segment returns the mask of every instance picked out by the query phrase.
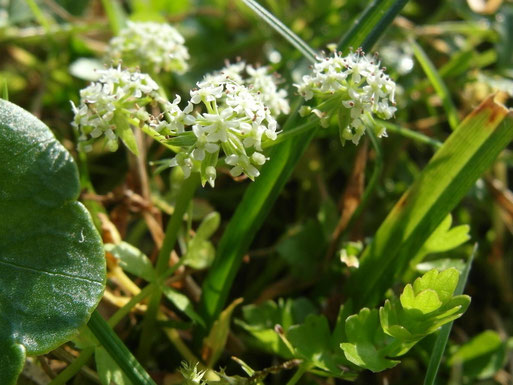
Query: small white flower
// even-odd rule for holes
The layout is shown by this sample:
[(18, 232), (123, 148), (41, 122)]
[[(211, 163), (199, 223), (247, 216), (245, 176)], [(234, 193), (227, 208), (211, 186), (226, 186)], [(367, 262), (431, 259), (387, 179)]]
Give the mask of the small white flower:
[(122, 61), (124, 65), (131, 66), (138, 66), (145, 71), (157, 73), (164, 71), (172, 71), (181, 74), (188, 70), (189, 53), (184, 44), (185, 40), (181, 34), (174, 28), (168, 24), (151, 22), (133, 22), (129, 21), (125, 29), (122, 30), (119, 35), (111, 39), (108, 49), (108, 59), (112, 61), (116, 64)]
[(141, 122), (150, 122), (151, 116), (144, 110), (144, 106), (157, 98), (158, 85), (147, 75), (140, 73), (131, 73), (118, 67), (99, 71), (100, 79), (80, 91), (80, 103), (78, 107), (71, 103), (74, 116), (72, 124), (79, 132), (79, 147), (86, 151), (91, 151), (93, 140), (104, 136), (106, 147), (114, 151), (118, 148), (116, 128), (121, 120), (125, 120), (130, 117)]
[[(386, 75), (377, 58), (366, 56), (360, 49), (344, 57), (337, 53), (330, 57), (320, 58), (313, 68), (312, 74), (303, 76), (301, 84), (294, 84), (307, 102), (315, 96), (321, 101), (326, 101), (325, 105), (319, 104), (318, 109), (302, 108), (302, 116), (309, 112), (318, 115), (323, 126), (327, 125), (333, 115), (338, 113), (348, 118), (346, 127), (340, 127), (340, 136), (357, 144), (364, 132), (366, 126), (374, 127), (372, 113), (383, 119), (390, 119), (396, 111), (395, 102), (395, 83)], [(380, 136), (386, 135), (383, 128), (378, 128)]]

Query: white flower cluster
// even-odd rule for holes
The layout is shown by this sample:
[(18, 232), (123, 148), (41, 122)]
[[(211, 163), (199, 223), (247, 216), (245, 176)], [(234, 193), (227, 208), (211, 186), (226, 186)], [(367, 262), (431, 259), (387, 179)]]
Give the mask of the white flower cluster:
[[(78, 107), (71, 101), (72, 108), (75, 115), (72, 125), (79, 130), (78, 147), (85, 151), (90, 151), (94, 140), (103, 136), (107, 148), (114, 152), (118, 147), (118, 135), (125, 141), (133, 134), (127, 122), (131, 121), (144, 122), (149, 121), (150, 117), (144, 106), (149, 103), (160, 98), (157, 92), (158, 86), (147, 74), (126, 71), (118, 67), (99, 71), (100, 79), (80, 91), (80, 103)], [(135, 152), (133, 148), (128, 147)]]
[(111, 39), (108, 49), (107, 56), (109, 60), (117, 64), (121, 61), (124, 66), (139, 66), (144, 72), (157, 73), (164, 71), (172, 71), (181, 74), (185, 72), (188, 68), (189, 53), (184, 43), (185, 41), (182, 35), (174, 28), (167, 24), (151, 22), (131, 22), (129, 21), (126, 28), (121, 31), (119, 35)]
[[(199, 169), (203, 185), (207, 182), (214, 186), (216, 175), (215, 169), (221, 149), (226, 156), (225, 162), (232, 167), (230, 173), (235, 177), (245, 173), (252, 180), (259, 175), (258, 167), (264, 164), (268, 158), (262, 152), (262, 143), (276, 139), (278, 127), (275, 116), (290, 111), (286, 96), (286, 91), (278, 89), (275, 80), (267, 67), (255, 68), (242, 62), (228, 65), (221, 71), (205, 76), (190, 93), (190, 100), (183, 110), (179, 107), (180, 100), (179, 96), (171, 103), (167, 103), (164, 110), (164, 116), (168, 119), (153, 123), (154, 129), (163, 135), (174, 137), (172, 143), (182, 143), (181, 150), (170, 162), (169, 166), (180, 166), (187, 178), (192, 170)], [(244, 69), (248, 76), (243, 76)]]
[[(390, 119), (396, 111), (395, 102), (395, 95), (396, 83), (384, 72), (386, 68), (381, 68), (377, 56), (371, 57), (367, 56), (359, 49), (344, 57), (335, 52), (332, 57), (320, 58), (313, 68), (313, 74), (303, 76), (301, 84), (295, 85), (302, 96), (307, 100), (317, 97), (321, 102), (316, 109), (303, 108), (303, 112), (312, 112), (319, 116), (323, 125), (328, 125), (331, 118), (334, 114), (338, 114), (341, 138), (357, 144), (364, 133), (366, 127), (376, 128), (372, 114), (382, 119)], [(378, 136), (387, 136), (383, 127), (377, 131)]]

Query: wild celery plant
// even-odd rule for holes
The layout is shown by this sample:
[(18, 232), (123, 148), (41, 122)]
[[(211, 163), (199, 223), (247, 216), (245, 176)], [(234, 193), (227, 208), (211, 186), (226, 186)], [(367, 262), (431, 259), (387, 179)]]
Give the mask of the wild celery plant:
[[(443, 143), (383, 121), (401, 113), (401, 91), (375, 56), (364, 55), (405, 4), (405, 0), (374, 1), (342, 40), (340, 51), (320, 55), (254, 0), (243, 1), (281, 34), (314, 65), (311, 72), (295, 83), (307, 106), (298, 99), (290, 109), (284, 84), (272, 76), (269, 67), (248, 64), (239, 60), (203, 77), (189, 93), (192, 76), (187, 73), (170, 100), (168, 83), (162, 81), (169, 70), (181, 75), (199, 63), (186, 47), (183, 36), (167, 24), (128, 22), (117, 1), (103, 0), (114, 31), (120, 33), (110, 41), (108, 59), (118, 66), (99, 72), (97, 80), (81, 92), (74, 119), (81, 159), (89, 152), (116, 151), (120, 139), (139, 160), (129, 157), (131, 166), (136, 165), (142, 196), (126, 191), (132, 208), (143, 213), (123, 241), (106, 215), (102, 219), (111, 285), (104, 298), (120, 309), (106, 322), (95, 312), (88, 324), (96, 339), (84, 331), (74, 342), (83, 354), (50, 383), (65, 384), (94, 354), (100, 383), (154, 384), (153, 380), (111, 329), (131, 312), (144, 312), (137, 358), (157, 373), (168, 360), (166, 343), (156, 345), (156, 337), (161, 330), (186, 361), (181, 371), (187, 384), (261, 384), (268, 375), (293, 369), (288, 385), (313, 375), (354, 380), (363, 369), (379, 372), (397, 365), (401, 357), (422, 339), (444, 325), (442, 337), (447, 338), (449, 322), (461, 316), (469, 304), (469, 297), (461, 295), (463, 280), (454, 294), (459, 273), (454, 269), (428, 270), (435, 262), (425, 261), (426, 274), (406, 286), (399, 297), (388, 291), (396, 282), (412, 282), (427, 254), (450, 250), (469, 239), (467, 226), (451, 228), (450, 211), (511, 139), (511, 118), (502, 106), (489, 98)], [(351, 229), (378, 184), (384, 156), (378, 137), (384, 137), (387, 126), (441, 149), (389, 215), (358, 261), (356, 254), (343, 260), (360, 263), (360, 269), (330, 271), (330, 254), (314, 268), (309, 264), (310, 238), (316, 246), (315, 258), (322, 256), (329, 235), (333, 234), (333, 205), (326, 201), (318, 217), (296, 234), (278, 243), (278, 254), (299, 254), (302, 260), (291, 262), (293, 273), (303, 269), (323, 277), (348, 275), (345, 304), (324, 304), (324, 285), (316, 285), (317, 304), (303, 298), (272, 301), (242, 307), (242, 319), (238, 318), (241, 297), (224, 306), (242, 258), (313, 136), (330, 136), (337, 127), (341, 141), (359, 144), (356, 169), (364, 170), (369, 140), (376, 155), (374, 172), (355, 209), (345, 223)], [(221, 223), (219, 213), (201, 214), (202, 221), (197, 229), (193, 223), (202, 204), (191, 205), (199, 184), (212, 186), (200, 192), (203, 198), (215, 197), (214, 182), (228, 183), (226, 176), (253, 179), (216, 249), (211, 238)], [(226, 350), (231, 352), (231, 317), (247, 332), (238, 335), (252, 347), (282, 358), (283, 362), (258, 371), (237, 357), (233, 358), (248, 376), (234, 376), (213, 369)], [(145, 182), (145, 158), (149, 145), (142, 134), (148, 135), (164, 147), (149, 155), (160, 171), (172, 168), (171, 193), (162, 198), (154, 190), (167, 182), (153, 175)], [(454, 129), (459, 119), (443, 80), (417, 45), (416, 54), (441, 98)], [(12, 377), (22, 363), (20, 336), (3, 335), (11, 354), (0, 366)], [(153, 237), (155, 263), (134, 245), (147, 249), (141, 235), (147, 225)], [(269, 272), (281, 275), (283, 263), (281, 259), (253, 281), (257, 291)], [(201, 292), (190, 272), (210, 268)], [(154, 206), (171, 216), (164, 233)], [(29, 2), (40, 20), (50, 27), (34, 1)], [(112, 198), (98, 197), (90, 187), (84, 199), (107, 200)], [(441, 338), (436, 349), (439, 364), (445, 341)], [(136, 11), (145, 2), (134, 0), (129, 4)], [(331, 241), (336, 251), (344, 231)], [(162, 150), (174, 152), (171, 159), (162, 159)], [(284, 125), (277, 125), (281, 115), (289, 115)], [(229, 189), (222, 190), (224, 202), (229, 201)], [(433, 363), (425, 380), (433, 381)], [(155, 12), (161, 12), (162, 2), (154, 2)], [(193, 301), (201, 296), (201, 305), (198, 312)], [(339, 152), (354, 151), (349, 145)], [(133, 20), (149, 18), (134, 14)], [(162, 346), (158, 357), (150, 356)], [(374, 309), (386, 297), (383, 307)], [(280, 4), (269, 2), (278, 11)], [(10, 302), (2, 298), (2, 307)]]

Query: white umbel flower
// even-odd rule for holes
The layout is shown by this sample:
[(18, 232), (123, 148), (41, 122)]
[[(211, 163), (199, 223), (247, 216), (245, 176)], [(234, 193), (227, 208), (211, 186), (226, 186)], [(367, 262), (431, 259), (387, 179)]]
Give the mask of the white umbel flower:
[[(383, 119), (390, 119), (396, 111), (395, 102), (396, 83), (385, 73), (385, 68), (381, 68), (377, 56), (372, 57), (364, 55), (363, 50), (359, 49), (345, 57), (336, 52), (330, 57), (321, 58), (313, 67), (311, 74), (303, 76), (302, 82), (296, 85), (298, 91), (307, 101), (315, 97), (321, 102), (316, 109), (303, 108), (304, 112), (314, 113), (321, 118), (321, 124), (326, 125), (334, 114), (338, 114), (339, 119), (340, 133), (342, 140), (350, 140), (357, 145), (367, 126), (375, 128), (373, 115)], [(381, 128), (376, 130), (379, 136), (386, 136), (385, 130)]]
[(107, 58), (117, 64), (121, 61), (126, 66), (138, 66), (144, 71), (152, 73), (158, 73), (162, 71), (170, 72), (175, 72), (181, 74), (187, 71), (188, 67), (189, 54), (185, 44), (185, 39), (175, 28), (167, 24), (151, 22), (133, 22), (129, 21), (126, 27), (121, 31), (119, 35), (111, 39), (108, 49)]
[(94, 139), (104, 137), (106, 147), (114, 152), (118, 147), (118, 136), (122, 139), (132, 152), (138, 152), (132, 140), (133, 136), (130, 126), (130, 121), (137, 122), (147, 122), (151, 116), (144, 110), (145, 105), (159, 98), (157, 93), (158, 85), (146, 74), (126, 71), (118, 67), (99, 71), (100, 79), (80, 91), (80, 102), (78, 107), (71, 101), (73, 111), (75, 115), (72, 124), (79, 132), (79, 148), (85, 151), (91, 151)]
[[(182, 147), (182, 149), (168, 165), (181, 167), (185, 175), (189, 175), (195, 164), (201, 175), (202, 183), (214, 184), (216, 174), (215, 169), (221, 150), (226, 156), (226, 164), (232, 166), (230, 173), (234, 176), (244, 174), (252, 180), (259, 175), (258, 168), (268, 160), (262, 153), (262, 144), (276, 139), (278, 131), (277, 116), (289, 111), (286, 91), (278, 89), (276, 77), (270, 74), (269, 68), (247, 66), (243, 61), (228, 65), (220, 71), (205, 76), (190, 93), (190, 101), (186, 109), (182, 111), (174, 104), (167, 125), (174, 125), (174, 130), (166, 130), (167, 134), (174, 133), (190, 139), (190, 131), (186, 131), (189, 125), (195, 138), (194, 144)], [(196, 112), (191, 113), (193, 105)]]

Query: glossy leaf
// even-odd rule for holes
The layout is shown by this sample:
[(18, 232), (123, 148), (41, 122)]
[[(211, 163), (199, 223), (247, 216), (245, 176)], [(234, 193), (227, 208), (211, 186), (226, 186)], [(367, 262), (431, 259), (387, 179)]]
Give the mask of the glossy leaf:
[(78, 332), (78, 328), (85, 324), (102, 296), (105, 284), (105, 262), (101, 240), (92, 223), (89, 213), (80, 203), (76, 202), (79, 194), (79, 180), (76, 166), (69, 153), (57, 141), (49, 129), (35, 117), (11, 103), (0, 100), (0, 211), (2, 215), (0, 222), (0, 287), (0, 349), (3, 353), (0, 365), (0, 376), (4, 385), (14, 384), (24, 362), (25, 354), (44, 354), (70, 339)]

